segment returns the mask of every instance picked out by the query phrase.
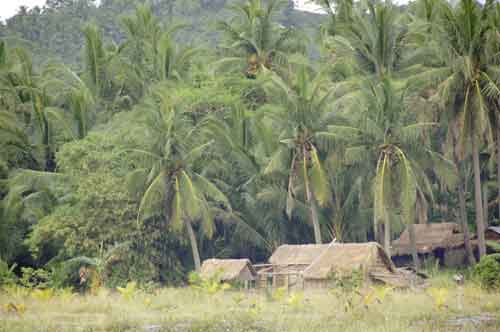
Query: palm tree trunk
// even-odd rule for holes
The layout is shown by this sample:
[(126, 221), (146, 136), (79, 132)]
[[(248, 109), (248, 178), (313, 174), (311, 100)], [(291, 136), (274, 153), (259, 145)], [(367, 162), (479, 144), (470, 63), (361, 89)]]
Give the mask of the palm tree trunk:
[(418, 271), (420, 266), (419, 261), (417, 250), (415, 227), (414, 223), (410, 223), (408, 226), (409, 235), (410, 241), (410, 247), (413, 261), (414, 265), (415, 271)]
[(195, 266), (196, 271), (199, 271), (201, 267), (201, 262), (197, 243), (195, 234), (190, 220), (186, 220), (186, 225), (192, 250), (193, 258)]
[(321, 244), (322, 242), (321, 232), (320, 227), (318, 213), (315, 198), (313, 193), (310, 187), (312, 185), (310, 184), (306, 186), (306, 196), (308, 203), (309, 201), (309, 206), (311, 215), (312, 225), (313, 223), (314, 235), (316, 244)]
[(486, 183), (482, 185), (482, 189), (483, 207), (483, 213), (485, 224), (485, 230), (488, 226), (489, 211), (488, 206), (488, 197), (489, 195), (487, 185)]
[[(466, 196), (465, 198), (466, 189), (465, 170), (463, 164), (460, 160), (459, 155), (457, 149), (454, 148), (453, 157), (454, 162), (458, 170), (458, 184), (457, 188), (459, 201), (459, 208), (458, 213), (459, 219), (461, 226), (462, 231), (464, 235), (464, 244), (466, 253), (467, 261), (469, 265), (475, 265), (476, 262), (472, 246), (470, 240), (470, 234), (468, 224), (468, 219), (466, 207)], [(455, 131), (452, 137), (453, 139), (453, 146), (456, 147), (458, 146), (457, 137), (458, 133)]]
[(475, 265), (476, 261), (473, 252), (470, 240), (470, 236), (467, 218), (466, 205), (465, 192), (464, 183), (465, 183), (462, 175), (462, 171), (459, 172), (460, 176), (458, 185), (459, 207), (459, 217), (463, 234), (464, 234), (464, 242), (466, 253), (467, 261), (469, 265)]
[(385, 218), (384, 227), (384, 248), (388, 256), (391, 257), (390, 249), (391, 243), (391, 238), (390, 221), (388, 217)]
[(497, 169), (497, 201), (498, 217), (500, 220), (500, 114), (498, 114), (497, 117), (496, 139), (496, 149)]
[(480, 174), (479, 151), (478, 144), (478, 140), (475, 134), (472, 134), (471, 136), (473, 164), (474, 176), (474, 188), (476, 220), (477, 231), (479, 252), (479, 258), (483, 257), (486, 253), (485, 238), (484, 236), (485, 228), (483, 212), (481, 183)]

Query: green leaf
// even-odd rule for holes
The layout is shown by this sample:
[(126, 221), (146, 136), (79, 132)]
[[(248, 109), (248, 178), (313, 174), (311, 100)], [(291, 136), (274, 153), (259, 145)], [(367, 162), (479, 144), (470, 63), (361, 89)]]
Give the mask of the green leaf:
[(218, 189), (216, 185), (215, 185), (206, 178), (196, 173), (193, 173), (193, 177), (197, 188), (207, 197), (224, 204), (229, 210), (231, 207), (229, 200), (223, 192)]
[(328, 177), (324, 171), (318, 156), (316, 148), (313, 146), (310, 152), (311, 156), (311, 163), (310, 176), (312, 189), (318, 202), (322, 206), (326, 206), (330, 202), (331, 198), (331, 194)]
[(179, 184), (179, 188), (181, 196), (182, 202), (182, 207), (185, 215), (189, 216), (190, 220), (193, 221), (201, 215), (201, 210), (200, 206), (202, 203), (202, 198), (198, 197), (197, 191), (189, 175), (185, 171), (181, 171), (181, 174)]

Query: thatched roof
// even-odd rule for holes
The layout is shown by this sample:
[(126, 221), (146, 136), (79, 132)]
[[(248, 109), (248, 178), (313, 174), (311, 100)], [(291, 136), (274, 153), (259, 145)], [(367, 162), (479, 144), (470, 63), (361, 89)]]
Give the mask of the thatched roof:
[[(433, 223), (429, 224), (415, 224), (414, 226), (416, 239), (417, 252), (421, 254), (431, 253), (438, 248), (455, 248), (464, 245), (464, 235), (460, 231), (458, 224), (452, 223)], [(393, 256), (410, 255), (411, 253), (410, 241), (408, 229), (405, 229), (398, 240), (393, 242), (391, 252)]]
[(304, 270), (303, 275), (304, 279), (326, 279), (334, 272), (351, 272), (354, 270), (360, 270), (368, 273), (372, 271), (395, 272), (395, 267), (391, 260), (381, 246), (373, 242), (368, 243), (348, 243), (330, 244), (327, 248), (308, 268)]
[(277, 248), (269, 259), (269, 262), (274, 265), (280, 265), (284, 266), (289, 265), (307, 265), (311, 264), (314, 260), (322, 254), (329, 245), (328, 244), (324, 244), (288, 245), (282, 245)]
[(216, 276), (220, 277), (220, 281), (243, 280), (251, 280), (255, 279), (256, 273), (249, 259), (208, 259), (203, 262), (200, 272), (200, 275), (205, 278), (210, 278)]

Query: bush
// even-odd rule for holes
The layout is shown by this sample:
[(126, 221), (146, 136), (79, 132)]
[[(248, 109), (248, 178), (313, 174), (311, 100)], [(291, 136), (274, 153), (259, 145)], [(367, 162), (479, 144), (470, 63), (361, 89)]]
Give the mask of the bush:
[(19, 283), (24, 287), (31, 289), (46, 289), (51, 287), (52, 285), (51, 277), (51, 273), (43, 269), (34, 269), (30, 267), (21, 268), (22, 275), (20, 279), (19, 278)]
[(14, 270), (17, 264), (13, 264), (13, 265), (9, 267), (7, 263), (0, 259), (0, 286), (7, 285), (11, 285), (15, 283), (17, 278), (16, 277)]
[(486, 241), (486, 244), (488, 252), (495, 253), (500, 253), (500, 243), (498, 243), (495, 241)]
[(476, 276), (484, 287), (489, 288), (500, 288), (500, 254), (493, 254), (483, 257), (481, 260), (476, 266), (474, 272)]
[(355, 269), (350, 272), (346, 273), (340, 273), (332, 272), (329, 276), (330, 288), (337, 288), (343, 291), (348, 292), (352, 292), (360, 288), (363, 284), (363, 275), (362, 271), (358, 269)]

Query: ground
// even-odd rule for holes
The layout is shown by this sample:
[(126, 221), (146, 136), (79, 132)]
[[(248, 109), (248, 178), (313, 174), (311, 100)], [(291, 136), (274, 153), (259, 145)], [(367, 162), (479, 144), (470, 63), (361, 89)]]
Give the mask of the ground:
[(339, 288), (319, 291), (291, 292), (280, 290), (270, 293), (262, 292), (258, 293), (208, 288), (166, 288), (149, 292), (132, 290), (113, 291), (101, 289), (96, 295), (74, 295), (67, 291), (49, 292), (30, 292), (16, 288), (10, 288), (0, 294), (0, 332), (32, 332), (37, 331), (52, 332), (65, 331), (104, 332), (158, 331), (171, 332), (217, 332), (221, 331), (250, 332), (302, 331), (306, 332), (339, 331), (345, 332), (372, 331), (397, 331), (434, 332), (438, 331), (463, 332), (469, 331), (500, 332), (500, 292), (483, 289), (472, 281), (460, 286), (456, 285), (451, 275), (444, 274), (431, 279), (431, 287), (425, 290), (395, 290), (385, 287), (365, 287), (353, 290)]

